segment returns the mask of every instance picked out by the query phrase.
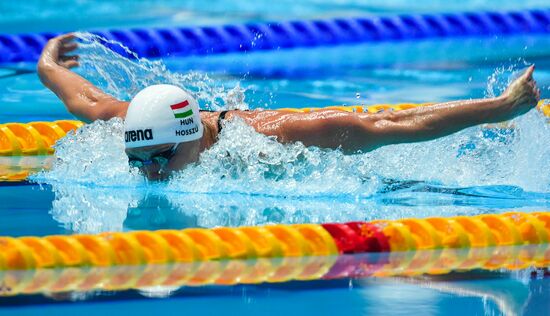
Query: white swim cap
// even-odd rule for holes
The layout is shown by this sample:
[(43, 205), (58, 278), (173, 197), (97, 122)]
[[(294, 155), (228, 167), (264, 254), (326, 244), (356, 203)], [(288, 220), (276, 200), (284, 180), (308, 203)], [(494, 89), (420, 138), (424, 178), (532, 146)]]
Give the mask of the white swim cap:
[(125, 120), (125, 140), (126, 148), (131, 148), (170, 143), (177, 143), (193, 141), (201, 138), (203, 134), (203, 128), (200, 117), (198, 104), (196, 100), (181, 88), (171, 85), (154, 85), (146, 88), (141, 91), (134, 97), (130, 103)]

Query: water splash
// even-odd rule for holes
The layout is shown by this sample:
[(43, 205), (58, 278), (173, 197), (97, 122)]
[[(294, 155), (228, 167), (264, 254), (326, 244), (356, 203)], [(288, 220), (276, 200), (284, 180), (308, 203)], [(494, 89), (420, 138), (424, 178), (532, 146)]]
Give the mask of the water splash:
[(550, 138), (550, 132), (546, 119), (539, 112), (532, 111), (526, 115), (512, 121), (509, 126), (475, 127), (447, 137), (423, 143), (388, 146), (371, 153), (368, 166), (373, 172), (378, 172), (385, 177), (401, 179), (420, 179), (453, 187), (492, 185), (513, 185), (528, 190), (540, 192), (547, 192), (550, 184), (550, 175), (544, 171), (545, 160), (550, 159), (550, 151), (546, 145)]
[(515, 61), (511, 62), (507, 65), (496, 68), (494, 72), (487, 78), (487, 85), (485, 93), (485, 97), (492, 98), (500, 95), (513, 80), (522, 74), (526, 67), (530, 65), (524, 58), (519, 58)]
[[(201, 107), (212, 110), (218, 110), (228, 108), (248, 109), (245, 100), (245, 90), (238, 83), (232, 88), (227, 88), (219, 85), (206, 74), (198, 72), (191, 72), (184, 74), (170, 72), (161, 60), (151, 61), (140, 57), (118, 42), (105, 39), (89, 33), (76, 33), (80, 41), (79, 45), (80, 65), (78, 70), (81, 74), (103, 89), (119, 99), (129, 100), (142, 89), (153, 84), (173, 84), (186, 89), (196, 97)], [(134, 58), (132, 59), (124, 58), (113, 50), (116, 50)]]
[(109, 121), (99, 120), (83, 126), (74, 132), (68, 134), (55, 145), (55, 158), (52, 168), (33, 175), (31, 179), (40, 182), (52, 183), (59, 182), (67, 182), (85, 184), (92, 184), (100, 186), (133, 186), (143, 181), (143, 177), (137, 173), (137, 169), (130, 169), (128, 162), (128, 157), (124, 154), (125, 146), (123, 138), (124, 125), (121, 119), (116, 118)]
[(293, 196), (324, 196), (349, 194), (361, 196), (367, 196), (375, 192), (376, 180), (370, 178), (368, 174), (363, 174), (353, 165), (359, 156), (345, 156), (340, 151), (324, 150), (313, 147), (307, 148), (300, 143), (284, 145), (276, 141), (275, 137), (269, 137), (258, 133), (243, 121), (237, 118), (225, 124), (217, 144), (202, 154), (198, 164), (180, 171), (170, 182), (168, 188), (180, 192), (205, 193), (214, 192)]

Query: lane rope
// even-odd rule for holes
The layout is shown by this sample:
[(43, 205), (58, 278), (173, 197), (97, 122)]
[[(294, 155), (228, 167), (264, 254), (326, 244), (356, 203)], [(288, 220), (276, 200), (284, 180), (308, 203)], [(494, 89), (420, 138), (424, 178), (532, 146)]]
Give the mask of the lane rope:
[[(193, 228), (174, 230), (118, 232), (96, 234), (60, 235), (41, 237), (0, 237), (0, 270), (27, 270), (75, 267), (100, 267), (199, 262), (244, 259), (336, 256), (344, 254), (367, 253), (413, 253), (419, 250), (435, 250), (481, 248), (508, 246), (543, 245), (548, 244), (550, 237), (550, 212), (536, 212), (532, 213), (510, 212), (502, 214), (485, 214), (468, 217), (437, 217), (421, 219), (381, 220), (366, 222), (314, 224), (272, 225), (253, 227), (219, 227), (211, 229)], [(444, 260), (445, 265), (437, 268), (431, 267), (433, 273), (459, 267), (464, 264), (463, 260), (451, 257)], [(550, 252), (544, 252), (538, 257), (544, 265), (550, 263)], [(530, 264), (535, 254), (527, 253), (516, 257), (521, 261), (524, 255)]]
[[(92, 32), (106, 39), (118, 41), (142, 57), (151, 58), (175, 55), (182, 56), (231, 53), (286, 49), (304, 47), (334, 46), (338, 45), (370, 42), (414, 40), (436, 38), (487, 37), (517, 34), (550, 34), (550, 9), (545, 9), (519, 11), (498, 11), (420, 14), (407, 14), (388, 16), (371, 16), (352, 18), (337, 18), (322, 20), (290, 21), (286, 22), (262, 22), (233, 25), (189, 27), (117, 29)], [(0, 34), (0, 63), (10, 63), (37, 60), (48, 39), (60, 34), (51, 32), (35, 34)], [(124, 56), (132, 57), (116, 45), (104, 44)]]

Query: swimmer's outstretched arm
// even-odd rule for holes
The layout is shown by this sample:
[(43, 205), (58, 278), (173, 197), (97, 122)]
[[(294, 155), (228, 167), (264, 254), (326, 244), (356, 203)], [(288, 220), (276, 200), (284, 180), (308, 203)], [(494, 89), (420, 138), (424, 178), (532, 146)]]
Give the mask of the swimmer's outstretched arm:
[(278, 140), (284, 142), (291, 142), (300, 141), (309, 146), (317, 146), (327, 148), (341, 148), (346, 152), (369, 151), (388, 144), (425, 141), (448, 135), (469, 127), (486, 123), (494, 123), (508, 120), (525, 113), (536, 106), (540, 93), (532, 76), (535, 67), (530, 66), (524, 74), (513, 82), (501, 96), (494, 98), (448, 102), (426, 107), (422, 107), (394, 112), (385, 112), (377, 114), (361, 114), (338, 111), (323, 111), (308, 113), (283, 113), (271, 115), (252, 123), (256, 130), (265, 134), (277, 136)]
[(38, 74), (42, 83), (57, 95), (63, 102), (68, 110), (74, 115), (80, 119), (89, 122), (99, 119), (106, 120), (115, 117), (125, 117), (128, 106), (128, 102), (121, 101), (105, 93), (88, 81), (69, 69), (79, 65), (78, 60), (78, 56), (72, 56), (66, 55), (77, 49), (77, 44), (73, 41), (75, 37), (73, 34), (65, 34), (52, 39), (47, 44), (43, 50), (37, 65)]

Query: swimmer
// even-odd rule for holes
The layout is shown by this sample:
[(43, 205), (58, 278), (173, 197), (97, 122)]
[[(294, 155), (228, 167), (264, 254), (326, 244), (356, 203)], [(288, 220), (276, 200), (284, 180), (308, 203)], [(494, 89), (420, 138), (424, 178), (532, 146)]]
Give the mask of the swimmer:
[(426, 141), (449, 135), (469, 127), (486, 123), (495, 123), (512, 119), (527, 112), (535, 107), (540, 97), (540, 92), (532, 76), (535, 66), (529, 67), (521, 76), (511, 83), (502, 95), (494, 98), (454, 101), (394, 112), (368, 113), (355, 113), (336, 110), (323, 110), (305, 113), (271, 110), (242, 111), (238, 110), (216, 112), (200, 111), (196, 100), (181, 88), (168, 85), (155, 85), (142, 90), (129, 102), (117, 100), (69, 69), (79, 66), (78, 56), (69, 54), (77, 48), (74, 35), (66, 34), (51, 39), (44, 48), (37, 66), (39, 76), (42, 83), (60, 98), (70, 113), (84, 121), (107, 120), (117, 117), (125, 119), (125, 131), (126, 153), (131, 164), (139, 168), (151, 180), (167, 179), (171, 173), (197, 161), (201, 152), (211, 147), (216, 142), (222, 126), (221, 121), (239, 118), (260, 133), (275, 137), (281, 143), (301, 142), (306, 146), (339, 149), (346, 153), (367, 152), (386, 145), (393, 144)]

